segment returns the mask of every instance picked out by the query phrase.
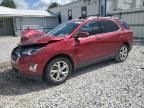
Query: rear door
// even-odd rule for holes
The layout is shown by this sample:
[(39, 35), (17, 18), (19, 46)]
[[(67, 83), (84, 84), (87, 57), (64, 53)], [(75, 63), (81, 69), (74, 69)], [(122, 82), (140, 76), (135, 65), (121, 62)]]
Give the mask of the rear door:
[(122, 32), (121, 30), (113, 21), (109, 20), (101, 20), (101, 25), (102, 33), (100, 37), (102, 42), (103, 42), (104, 48), (104, 54), (105, 56), (114, 55), (119, 49), (121, 45), (122, 39), (121, 41), (121, 37), (120, 37)]

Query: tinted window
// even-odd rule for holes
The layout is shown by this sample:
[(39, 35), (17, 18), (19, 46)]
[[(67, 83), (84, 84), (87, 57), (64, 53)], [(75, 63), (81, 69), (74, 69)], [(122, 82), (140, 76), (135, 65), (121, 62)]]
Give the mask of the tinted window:
[(72, 10), (68, 10), (68, 20), (72, 20)]
[(80, 30), (80, 32), (87, 32), (91, 35), (101, 34), (99, 33), (101, 33), (100, 26), (100, 22), (98, 21), (94, 22), (88, 23), (87, 24), (83, 26)]
[(75, 21), (71, 21), (61, 24), (49, 32), (48, 31), (47, 35), (56, 36), (65, 36), (71, 34), (74, 29), (75, 29), (79, 26), (81, 22)]
[(61, 12), (59, 12), (58, 15), (58, 21), (60, 25), (62, 22), (61, 16)]
[(129, 29), (129, 27), (127, 23), (123, 21), (122, 20), (121, 24), (125, 29)]
[(81, 10), (81, 16), (82, 18), (86, 18), (87, 16), (87, 7), (85, 6), (86, 7), (82, 7)]
[(103, 33), (112, 32), (117, 31), (119, 28), (116, 24), (111, 21), (101, 21), (101, 28)]

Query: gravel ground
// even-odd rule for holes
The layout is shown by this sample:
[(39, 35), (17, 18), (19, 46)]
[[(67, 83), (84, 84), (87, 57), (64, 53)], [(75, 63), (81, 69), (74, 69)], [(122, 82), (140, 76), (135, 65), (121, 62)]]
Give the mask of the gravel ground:
[(6, 62), (10, 60), (10, 55), (13, 48), (19, 43), (20, 39), (19, 37), (7, 36), (0, 36), (0, 63)]
[(41, 107), (54, 108), (56, 107), (61, 108), (144, 108), (144, 45), (135, 45), (128, 58), (125, 62), (121, 63), (117, 63), (112, 60), (93, 65), (82, 69), (73, 74), (71, 78), (65, 83), (58, 86), (53, 86), (49, 85), (44, 82), (39, 82), (26, 79), (19, 76), (8, 67), (0, 69), (0, 108), (27, 108), (31, 107), (38, 108), (36, 107), (43, 108)]

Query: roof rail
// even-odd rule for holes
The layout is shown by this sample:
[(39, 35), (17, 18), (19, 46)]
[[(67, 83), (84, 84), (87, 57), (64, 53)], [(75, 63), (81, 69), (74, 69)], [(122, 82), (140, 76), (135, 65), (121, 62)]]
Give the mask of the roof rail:
[(79, 19), (88, 19), (101, 18), (109, 18), (117, 20), (119, 20), (119, 18), (111, 16), (102, 17), (98, 15), (90, 15), (84, 18), (82, 17), (79, 17)]
[(111, 17), (115, 19), (115, 20), (119, 20), (119, 18), (115, 17)]
[(87, 19), (91, 19), (98, 18), (98, 16), (90, 16), (92, 17), (87, 17)]
[(110, 16), (106, 17), (94, 16), (90, 16), (92, 17), (88, 17), (87, 19), (100, 18), (108, 18), (109, 19), (110, 18), (117, 19), (119, 18), (112, 17), (108, 17)]

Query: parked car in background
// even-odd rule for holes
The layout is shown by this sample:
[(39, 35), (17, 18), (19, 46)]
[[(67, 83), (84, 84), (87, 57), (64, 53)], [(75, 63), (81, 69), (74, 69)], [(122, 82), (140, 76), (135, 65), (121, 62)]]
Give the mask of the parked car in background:
[(73, 20), (62, 24), (58, 26), (49, 32), (39, 37), (32, 38), (26, 40), (22, 40), (20, 44), (12, 51), (11, 58), (11, 64), (13, 68), (17, 70), (23, 75), (31, 78), (38, 79), (44, 79), (49, 82), (53, 84), (60, 84), (65, 82), (71, 74), (74, 71), (78, 68), (98, 62), (103, 61), (109, 59), (114, 59), (119, 62), (122, 62), (126, 60), (129, 53), (132, 48), (133, 40), (133, 33), (125, 22), (118, 19), (105, 17), (92, 17), (85, 19)]

